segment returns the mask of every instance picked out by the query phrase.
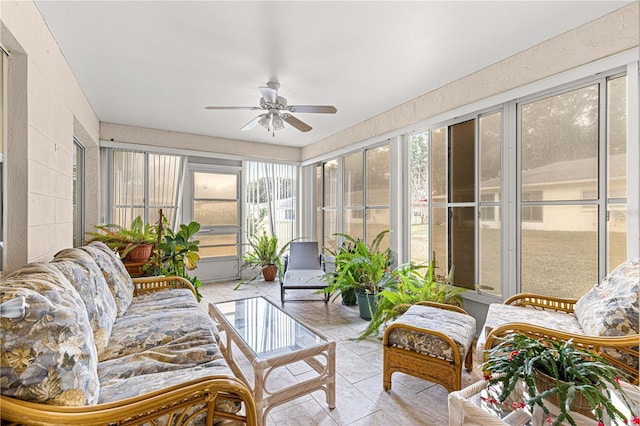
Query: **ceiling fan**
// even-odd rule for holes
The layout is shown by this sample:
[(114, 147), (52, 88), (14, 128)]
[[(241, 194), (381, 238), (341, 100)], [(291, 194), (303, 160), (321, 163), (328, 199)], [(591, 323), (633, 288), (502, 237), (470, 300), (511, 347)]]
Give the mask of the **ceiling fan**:
[(322, 105), (288, 105), (286, 98), (278, 95), (279, 83), (271, 81), (265, 86), (260, 86), (259, 89), (262, 95), (260, 99), (260, 106), (249, 107), (241, 106), (236, 107), (232, 106), (208, 106), (204, 109), (213, 110), (261, 110), (266, 111), (259, 115), (240, 129), (244, 131), (252, 129), (256, 126), (259, 125), (270, 131), (275, 138), (275, 131), (283, 129), (285, 122), (302, 132), (308, 132), (313, 128), (290, 113), (324, 113), (333, 114), (337, 111), (334, 106)]

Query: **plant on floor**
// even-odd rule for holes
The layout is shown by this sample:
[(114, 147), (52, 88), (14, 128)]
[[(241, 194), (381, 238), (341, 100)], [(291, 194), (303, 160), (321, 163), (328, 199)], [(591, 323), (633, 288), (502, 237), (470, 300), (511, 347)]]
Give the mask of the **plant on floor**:
[(357, 339), (361, 340), (371, 335), (378, 335), (380, 327), (398, 317), (408, 310), (410, 306), (421, 301), (427, 301), (462, 306), (462, 299), (460, 294), (467, 290), (452, 286), (453, 272), (453, 266), (447, 276), (436, 275), (436, 261), (433, 260), (426, 265), (422, 264), (418, 265), (410, 263), (400, 265), (390, 273), (390, 278), (378, 295), (377, 307), (368, 327)]
[(249, 248), (243, 256), (244, 264), (240, 270), (251, 270), (255, 273), (247, 280), (241, 281), (234, 289), (238, 289), (241, 285), (255, 281), (261, 276), (266, 281), (273, 281), (276, 277), (276, 273), (280, 279), (284, 269), (281, 258), (288, 248), (291, 242), (290, 240), (278, 248), (278, 238), (274, 235), (269, 235), (264, 231), (258, 236), (248, 235), (248, 243), (244, 244)]
[(144, 223), (139, 215), (132, 222), (129, 228), (115, 224), (95, 225), (97, 232), (87, 232), (87, 235), (92, 238), (88, 241), (100, 241), (104, 243), (112, 249), (118, 252), (121, 258), (125, 258), (135, 251), (142, 248), (148, 253), (145, 258), (136, 257), (132, 260), (141, 261), (147, 261), (151, 252), (151, 246), (157, 242), (157, 235), (153, 226)]
[(176, 233), (167, 226), (167, 221), (161, 211), (157, 225), (154, 225), (159, 241), (145, 270), (152, 275), (178, 276), (189, 280), (195, 288), (198, 301), (203, 297), (198, 290), (202, 283), (196, 276), (192, 276), (187, 273), (187, 270), (194, 270), (200, 258), (199, 251), (199, 240), (195, 240), (194, 237), (200, 229), (200, 223), (193, 221), (186, 225), (182, 223)]
[(342, 237), (346, 245), (335, 254), (335, 271), (327, 273), (327, 280), (330, 284), (324, 291), (334, 295), (334, 300), (338, 293), (354, 290), (361, 301), (365, 297), (370, 297), (364, 302), (365, 306), (360, 305), (362, 317), (366, 319), (366, 310), (371, 316), (375, 307), (375, 299), (382, 288), (392, 279), (389, 268), (392, 261), (392, 251), (388, 248), (384, 249), (380, 247), (384, 238), (390, 231), (385, 229), (377, 235), (369, 245), (360, 239), (354, 238), (346, 234), (339, 233), (334, 235)]
[[(615, 389), (633, 414), (633, 404), (621, 387), (619, 380), (624, 378), (624, 373), (617, 368), (605, 362), (603, 358), (591, 352), (574, 346), (572, 341), (561, 341), (544, 338), (535, 339), (522, 334), (513, 333), (503, 338), (499, 344), (487, 352), (487, 361), (481, 366), (486, 375), (490, 374), (489, 385), (501, 384), (501, 390), (498, 399), (501, 403), (513, 392), (519, 382), (523, 382), (529, 396), (528, 400), (522, 402), (522, 409), (526, 404), (530, 407), (539, 406), (550, 419), (550, 412), (544, 401), (548, 401), (560, 408), (560, 414), (552, 421), (554, 426), (567, 423), (575, 425), (575, 421), (570, 414), (576, 411), (593, 411), (601, 425), (604, 411), (612, 419), (619, 419), (626, 424), (630, 420), (613, 404), (611, 389)], [(634, 416), (632, 420), (634, 424), (640, 424), (640, 418)]]

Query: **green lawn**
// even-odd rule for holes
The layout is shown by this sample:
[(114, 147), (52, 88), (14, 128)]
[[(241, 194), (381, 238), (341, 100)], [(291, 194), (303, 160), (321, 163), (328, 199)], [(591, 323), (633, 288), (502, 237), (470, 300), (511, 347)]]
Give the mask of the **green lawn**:
[[(597, 236), (595, 232), (572, 232), (524, 230), (522, 234), (522, 291), (564, 297), (579, 297), (589, 290), (597, 281)], [(499, 294), (499, 278), (500, 266), (498, 254), (500, 231), (496, 229), (482, 229), (483, 256), (481, 260), (482, 264), (484, 291)], [(411, 261), (424, 262), (429, 258), (427, 239), (428, 225), (412, 225), (411, 230)], [(609, 250), (612, 268), (626, 259), (626, 233), (610, 233)], [(436, 251), (436, 259), (441, 263), (445, 260), (438, 253), (444, 253), (444, 247), (442, 242), (431, 249)], [(445, 231), (442, 225), (435, 233), (441, 233)], [(497, 288), (492, 292), (491, 287)]]

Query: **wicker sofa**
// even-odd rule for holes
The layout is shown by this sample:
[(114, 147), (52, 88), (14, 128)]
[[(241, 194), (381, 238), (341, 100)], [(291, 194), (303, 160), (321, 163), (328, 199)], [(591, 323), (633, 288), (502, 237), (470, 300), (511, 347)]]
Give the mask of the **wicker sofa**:
[(476, 349), (477, 359), (483, 360), (483, 351), (496, 345), (501, 337), (511, 333), (519, 333), (535, 337), (545, 337), (563, 340), (572, 339), (575, 345), (583, 347), (597, 353), (629, 375), (629, 380), (634, 384), (638, 384), (639, 374), (639, 356), (640, 336), (639, 332), (640, 312), (639, 306), (640, 290), (639, 258), (632, 258), (619, 266), (579, 299), (564, 299), (524, 293), (513, 296), (501, 304), (491, 304), (489, 308), (484, 326), (480, 331)]
[(229, 420), (252, 425), (256, 424), (255, 406), (248, 388), (233, 375), (219, 348), (217, 327), (195, 298), (195, 291), (188, 281), (177, 277), (156, 277), (131, 279), (117, 256), (103, 243), (92, 243), (83, 247), (60, 251), (50, 263), (30, 263), (0, 280), (0, 339), (1, 353), (0, 410), (3, 424), (67, 424), (88, 425), (101, 424), (208, 425)]

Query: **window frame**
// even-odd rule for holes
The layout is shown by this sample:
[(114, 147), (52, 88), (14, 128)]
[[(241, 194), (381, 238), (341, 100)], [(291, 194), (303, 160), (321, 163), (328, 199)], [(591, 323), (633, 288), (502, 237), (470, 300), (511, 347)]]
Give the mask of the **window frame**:
[[(328, 253), (325, 236), (326, 225), (325, 212), (336, 212), (336, 229), (338, 233), (345, 233), (345, 211), (362, 212), (363, 223), (362, 234), (363, 241), (367, 241), (367, 219), (373, 210), (387, 210), (389, 218), (389, 223), (385, 229), (391, 228), (391, 178), (388, 179), (389, 203), (385, 205), (368, 204), (367, 187), (367, 152), (387, 146), (388, 150), (389, 173), (392, 173), (391, 151), (392, 147), (389, 139), (363, 148), (346, 152), (336, 157), (329, 158), (316, 164), (315, 183), (316, 191), (319, 191), (316, 198), (316, 216), (318, 221), (316, 230), (318, 240), (322, 245), (322, 252)], [(345, 158), (359, 153), (362, 166), (362, 205), (355, 205), (345, 206), (345, 190), (344, 186), (345, 168)], [(327, 183), (325, 170), (326, 164), (334, 161), (337, 163), (336, 196), (336, 206), (327, 206), (325, 196)], [(338, 235), (336, 242), (336, 248), (341, 246), (344, 238)], [(384, 241), (390, 241), (386, 236)]]
[[(597, 280), (594, 284), (602, 280), (607, 273), (614, 265), (608, 265), (608, 222), (610, 215), (608, 205), (612, 204), (628, 206), (629, 197), (621, 198), (609, 198), (607, 184), (609, 135), (608, 134), (608, 106), (609, 81), (622, 77), (629, 78), (626, 69), (616, 68), (593, 76), (587, 77), (538, 92), (511, 101), (516, 111), (516, 174), (517, 178), (515, 210), (516, 242), (518, 260), (517, 264), (515, 293), (522, 292), (522, 227), (521, 207), (526, 206), (554, 207), (559, 206), (580, 206), (581, 211), (590, 211), (597, 210)], [(598, 84), (598, 111), (597, 136), (598, 140), (597, 153), (597, 198), (564, 200), (557, 200), (553, 199), (529, 202), (524, 202), (521, 183), (522, 163), (522, 105), (546, 99), (588, 87)], [(627, 157), (629, 154), (629, 136), (627, 136)], [(627, 102), (627, 118), (629, 115), (629, 103)], [(629, 87), (625, 95), (629, 95)], [(627, 168), (627, 176), (630, 174)]]
[(74, 155), (73, 158), (74, 161), (73, 166), (74, 195), (73, 240), (73, 246), (78, 247), (84, 244), (85, 228), (85, 188), (86, 190), (85, 180), (86, 150), (84, 146), (78, 139), (74, 137), (73, 142)]
[[(629, 198), (610, 198), (606, 192), (609, 137), (607, 133), (609, 81), (626, 76), (628, 71), (619, 68), (524, 96), (499, 104), (495, 107), (460, 116), (448, 121), (439, 122), (408, 134), (407, 141), (414, 134), (446, 128), (447, 146), (451, 126), (475, 118), (476, 136), (476, 222), (476, 284), (475, 292), (467, 292), (465, 297), (472, 293), (471, 299), (487, 302), (497, 298), (503, 299), (522, 290), (522, 246), (521, 224), (523, 220), (536, 226), (541, 225), (544, 217), (544, 206), (567, 205), (584, 205), (583, 209), (598, 210), (597, 240), (598, 252), (598, 280), (602, 279), (613, 265), (608, 265), (608, 217), (613, 216), (611, 207), (629, 206)], [(523, 200), (521, 181), (522, 161), (520, 155), (522, 143), (521, 132), (522, 125), (520, 105), (587, 87), (595, 84), (599, 84), (598, 97), (597, 131), (598, 137), (598, 187), (599, 195), (596, 199), (564, 200)], [(480, 200), (479, 131), (479, 118), (502, 110), (501, 177), (501, 199), (494, 201)], [(477, 282), (480, 275), (479, 221), (483, 220), (480, 208), (494, 206), (500, 208), (499, 220), (501, 228), (501, 296), (483, 292)], [(436, 207), (448, 209), (454, 205), (465, 207), (466, 203), (450, 203), (451, 200), (434, 202), (433, 197), (429, 197), (429, 210), (431, 218)], [(434, 138), (430, 133), (429, 140), (429, 193), (431, 194), (433, 183), (433, 153), (432, 145)], [(433, 251), (433, 222), (429, 221), (429, 250)], [(528, 222), (522, 212), (523, 207), (533, 211), (534, 216)], [(446, 192), (450, 197), (450, 189), (447, 185)], [(451, 171), (446, 171), (448, 177)], [(407, 208), (411, 209), (410, 203)]]
[(7, 136), (7, 86), (8, 54), (1, 45), (0, 47), (0, 276), (2, 276), (6, 257), (6, 245), (4, 240), (5, 232), (4, 228), (6, 221), (6, 192), (5, 188), (6, 176), (6, 159), (5, 155)]
[[(103, 215), (105, 223), (113, 223), (113, 213), (114, 209), (119, 208), (142, 209), (141, 217), (144, 223), (149, 223), (150, 211), (162, 208), (169, 208), (173, 209), (172, 217), (167, 217), (169, 224), (173, 227), (177, 226), (179, 219), (183, 189), (182, 187), (187, 164), (187, 156), (172, 153), (121, 148), (115, 148), (107, 147), (103, 149), (101, 154), (105, 162), (107, 172), (103, 174), (103, 182), (106, 189), (103, 200), (104, 200)], [(114, 204), (114, 152), (124, 152), (140, 154), (144, 155), (143, 162), (143, 200), (142, 204)], [(180, 162), (177, 178), (176, 190), (173, 205), (151, 205), (149, 194), (149, 159), (150, 155), (163, 155), (177, 157)], [(130, 224), (122, 224), (128, 226)]]

